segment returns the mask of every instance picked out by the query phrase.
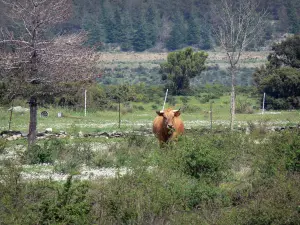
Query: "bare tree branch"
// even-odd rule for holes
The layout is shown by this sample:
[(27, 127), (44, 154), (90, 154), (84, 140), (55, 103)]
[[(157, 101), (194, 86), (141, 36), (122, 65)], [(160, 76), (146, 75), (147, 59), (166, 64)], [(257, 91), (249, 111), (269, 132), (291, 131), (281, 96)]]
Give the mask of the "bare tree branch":
[[(6, 81), (11, 87), (11, 93), (14, 95), (25, 93), (31, 93), (30, 104), (32, 110), (30, 110), (30, 124), (28, 140), (30, 145), (34, 142), (36, 133), (36, 116), (37, 104), (36, 99), (37, 95), (43, 95), (47, 92), (53, 94), (62, 92), (62, 85), (57, 85), (63, 82), (72, 82), (93, 80), (97, 73), (96, 68), (98, 58), (94, 51), (83, 46), (87, 36), (83, 33), (76, 34), (65, 36), (59, 36), (51, 39), (47, 38), (49, 30), (58, 23), (65, 21), (71, 14), (72, 0), (0, 0), (4, 3), (9, 19), (14, 22), (16, 29), (9, 27), (1, 28), (0, 39), (0, 77), (2, 81)], [(19, 32), (15, 36), (15, 30)]]
[(259, 10), (259, 2), (255, 0), (222, 0), (214, 2), (216, 3), (212, 5), (212, 9), (214, 21), (213, 31), (214, 35), (220, 46), (226, 53), (229, 65), (229, 70), (231, 74), (231, 88), (232, 86), (231, 95), (231, 128), (233, 130), (235, 110), (235, 75), (241, 56), (249, 44), (258, 39), (262, 32), (267, 14), (267, 10), (263, 9)]

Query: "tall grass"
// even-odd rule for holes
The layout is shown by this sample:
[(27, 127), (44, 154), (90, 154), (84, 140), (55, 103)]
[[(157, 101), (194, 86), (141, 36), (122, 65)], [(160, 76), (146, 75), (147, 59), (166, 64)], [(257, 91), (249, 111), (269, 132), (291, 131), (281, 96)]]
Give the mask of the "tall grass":
[[(92, 149), (92, 139), (75, 139), (65, 142), (54, 140), (41, 143), (38, 153), (45, 150), (54, 165), (60, 165), (59, 160), (66, 169), (60, 171), (71, 174), (84, 163), (93, 167), (107, 166), (119, 168), (124, 167), (128, 168), (128, 172), (124, 175), (119, 174), (114, 178), (83, 182), (74, 180), (71, 176), (64, 182), (22, 180), (22, 166), (12, 161), (5, 162), (5, 166), (0, 168), (0, 203), (0, 223), (7, 224), (82, 224), (299, 224), (300, 202), (299, 188), (300, 164), (300, 150), (299, 134), (297, 130), (278, 133), (258, 132), (253, 128), (249, 135), (239, 132), (229, 132), (225, 130), (202, 131), (198, 129), (190, 130), (175, 143), (170, 143), (161, 149), (155, 138), (133, 134), (117, 141), (111, 140), (104, 141), (106, 149)], [(32, 163), (45, 158), (44, 154), (31, 154)]]

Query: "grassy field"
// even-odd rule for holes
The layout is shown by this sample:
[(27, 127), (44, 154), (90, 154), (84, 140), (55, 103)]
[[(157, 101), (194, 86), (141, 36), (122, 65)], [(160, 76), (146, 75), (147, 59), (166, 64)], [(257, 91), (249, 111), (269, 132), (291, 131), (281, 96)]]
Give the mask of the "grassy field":
[[(228, 132), (230, 116), (229, 107), (230, 98), (228, 93), (217, 99), (205, 100), (205, 92), (197, 97), (175, 97), (174, 105), (166, 104), (165, 108), (171, 107), (175, 109), (181, 108), (182, 112), (181, 116), (188, 131), (175, 143), (170, 143), (160, 148), (155, 136), (133, 131), (151, 131), (152, 122), (156, 115), (155, 111), (161, 109), (163, 101), (146, 103), (127, 102), (121, 105), (121, 125), (119, 129), (119, 111), (102, 111), (88, 108), (86, 117), (83, 108), (76, 111), (65, 108), (39, 108), (37, 130), (42, 133), (47, 128), (52, 128), (54, 132), (66, 131), (68, 135), (37, 140), (36, 144), (28, 148), (26, 138), (10, 141), (0, 137), (0, 224), (98, 224), (111, 225), (120, 224), (195, 225), (204, 224), (229, 225), (300, 224), (300, 152), (299, 129), (288, 129), (277, 132), (269, 132), (267, 128), (274, 126), (283, 126), (298, 125), (300, 121), (300, 111), (267, 111), (262, 115), (258, 99), (252, 96), (237, 94), (237, 110), (243, 112), (236, 114), (235, 131)], [(131, 73), (134, 68), (144, 67), (157, 68), (159, 62), (165, 59), (166, 54), (138, 54), (116, 53), (104, 55), (105, 66), (122, 74), (124, 68), (134, 77)], [(13, 111), (11, 129), (28, 133), (29, 111), (22, 113)], [(98, 137), (85, 137), (78, 133), (108, 132), (125, 130), (127, 135), (118, 138)], [(9, 106), (1, 106), (0, 111), (0, 132), (8, 129), (10, 115)], [(252, 67), (264, 62), (266, 53), (252, 53), (242, 62)], [(212, 65), (224, 62), (224, 55), (211, 53), (209, 61)], [(15, 106), (29, 107), (24, 101), (15, 100)], [(49, 113), (49, 117), (41, 117), (40, 113), (45, 110)], [(210, 127), (211, 105), (213, 130), (205, 129)], [(240, 128), (249, 127), (248, 132), (240, 132)], [(58, 113), (62, 113), (63, 117), (58, 117)]]
[[(87, 107), (87, 116), (84, 116), (84, 108), (80, 111), (76, 111), (60, 108), (45, 109), (49, 112), (49, 117), (38, 117), (38, 131), (42, 132), (47, 128), (52, 128), (54, 131), (81, 132), (94, 132), (119, 130), (119, 115), (118, 111), (91, 111)], [(262, 115), (256, 100), (243, 96), (238, 96), (237, 104), (249, 101), (250, 113), (240, 114), (236, 114), (236, 126), (246, 127), (248, 122), (259, 123), (263, 123), (270, 126), (277, 126), (298, 124), (300, 119), (300, 115), (298, 111), (288, 111), (266, 112)], [(154, 107), (161, 108), (153, 103), (128, 103), (127, 106), (121, 105), (121, 130), (128, 130), (137, 129), (141, 127), (150, 129), (154, 118), (156, 115)], [(182, 111), (181, 116), (187, 128), (210, 127), (210, 103), (200, 103), (198, 99), (194, 97), (190, 97), (188, 102), (185, 106), (179, 97), (176, 97), (176, 105), (171, 107), (176, 109), (181, 107)], [(230, 118), (229, 107), (230, 96), (223, 96), (219, 99), (214, 99), (212, 105), (212, 116), (213, 126), (223, 126), (228, 127)], [(21, 113), (13, 112), (11, 127), (12, 130), (18, 130), (26, 132), (28, 128), (29, 112)], [(7, 130), (10, 113), (6, 107), (0, 107), (0, 130)], [(60, 118), (57, 116), (60, 111), (64, 116)], [(44, 108), (40, 108), (38, 114), (45, 110)], [(165, 108), (170, 107), (167, 102)]]
[[(136, 106), (129, 109), (122, 105), (121, 128), (118, 128), (118, 111), (88, 111), (85, 118), (84, 110), (76, 111), (59, 108), (48, 108), (49, 118), (38, 117), (38, 132), (50, 127), (54, 132), (65, 131), (70, 134), (63, 138), (38, 139), (35, 145), (28, 149), (25, 138), (12, 141), (0, 138), (0, 220), (0, 224), (101, 224), (109, 225), (122, 224), (148, 224), (169, 225), (195, 224), (215, 225), (284, 224), (288, 220), (292, 224), (299, 224), (300, 202), (299, 190), (300, 186), (300, 142), (298, 129), (275, 132), (268, 132), (265, 127), (276, 125), (293, 125), (299, 123), (299, 111), (267, 112), (261, 115), (256, 100), (245, 96), (238, 96), (238, 102), (249, 102), (252, 109), (252, 114), (236, 114), (236, 127), (251, 126), (250, 133), (236, 131), (228, 132), (229, 108), (229, 95), (213, 100), (213, 130), (201, 129), (210, 126), (209, 112), (211, 103), (200, 103), (198, 98), (190, 97), (185, 107), (180, 97), (176, 97), (176, 108), (182, 107), (182, 118), (188, 130), (184, 136), (180, 137), (178, 143), (170, 143), (161, 149), (154, 135), (141, 135), (132, 131), (144, 129), (150, 130), (153, 119), (156, 115), (152, 103), (129, 103)], [(129, 131), (127, 136), (118, 138), (88, 137), (79, 137), (78, 132), (120, 131)], [(27, 132), (29, 116), (29, 112), (21, 113), (13, 113), (12, 129)], [(7, 130), (9, 114), (6, 107), (1, 107), (0, 112), (0, 130)], [(62, 112), (64, 117), (57, 117), (58, 112)]]

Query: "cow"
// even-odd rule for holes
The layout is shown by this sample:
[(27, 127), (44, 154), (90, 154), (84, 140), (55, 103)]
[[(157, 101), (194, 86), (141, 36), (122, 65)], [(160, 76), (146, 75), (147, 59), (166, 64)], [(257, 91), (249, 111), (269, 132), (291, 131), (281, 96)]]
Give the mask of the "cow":
[(180, 110), (174, 110), (170, 108), (169, 108), (163, 111), (156, 111), (157, 115), (153, 122), (153, 131), (154, 135), (158, 138), (160, 145), (161, 146), (165, 143), (171, 140), (176, 140), (179, 134), (180, 136), (184, 131), (184, 125), (182, 121), (179, 117), (181, 113)]

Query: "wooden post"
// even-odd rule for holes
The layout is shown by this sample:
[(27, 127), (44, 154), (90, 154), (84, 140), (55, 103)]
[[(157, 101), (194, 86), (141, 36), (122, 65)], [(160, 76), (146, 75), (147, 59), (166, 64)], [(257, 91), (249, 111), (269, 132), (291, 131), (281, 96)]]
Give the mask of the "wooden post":
[(13, 103), (14, 99), (12, 99), (11, 109), (9, 123), (8, 130), (12, 129), (11, 128), (12, 116), (13, 112), (13, 108), (14, 104)]
[(85, 90), (85, 117), (86, 115), (86, 106), (87, 104), (86, 105), (87, 100), (86, 93), (87, 95), (87, 90)]
[(29, 126), (28, 141), (28, 147), (35, 143), (36, 139), (36, 135), (37, 119), (37, 101), (36, 97), (32, 96), (30, 99), (29, 103), (28, 101), (30, 108), (30, 122)]
[(263, 100), (262, 113), (263, 114), (264, 114), (265, 108), (265, 97), (266, 95), (264, 91)]
[(165, 105), (167, 98), (168, 93), (168, 89), (167, 88), (164, 101), (162, 111), (164, 110)]
[(210, 128), (212, 131), (212, 106), (213, 102), (211, 100), (210, 105)]
[(121, 113), (120, 109), (121, 105), (121, 99), (119, 95), (119, 127), (120, 129), (121, 119)]

